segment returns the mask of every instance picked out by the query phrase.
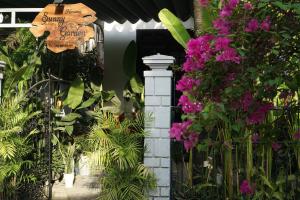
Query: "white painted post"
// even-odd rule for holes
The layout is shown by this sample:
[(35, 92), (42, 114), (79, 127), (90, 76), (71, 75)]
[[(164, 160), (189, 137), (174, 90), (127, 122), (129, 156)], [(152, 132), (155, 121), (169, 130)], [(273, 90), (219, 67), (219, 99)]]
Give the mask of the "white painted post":
[(145, 139), (146, 151), (144, 155), (144, 164), (153, 170), (158, 181), (157, 184), (157, 190), (150, 194), (150, 200), (170, 200), (171, 165), (170, 152), (170, 144), (169, 131), (171, 123), (171, 80), (173, 75), (172, 71), (168, 71), (167, 68), (174, 63), (175, 58), (174, 57), (157, 54), (155, 55), (143, 58), (143, 62), (153, 70), (144, 72), (145, 82), (145, 113), (152, 113), (153, 120), (149, 123), (146, 118), (145, 129), (149, 134)]
[(1, 103), (2, 91), (2, 86), (3, 74), (6, 63), (2, 61), (0, 61), (0, 101)]

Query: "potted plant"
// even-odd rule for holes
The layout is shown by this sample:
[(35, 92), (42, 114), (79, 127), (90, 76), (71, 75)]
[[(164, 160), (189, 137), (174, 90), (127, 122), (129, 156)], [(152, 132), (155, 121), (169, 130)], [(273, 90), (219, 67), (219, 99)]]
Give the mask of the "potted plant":
[(69, 144), (68, 146), (63, 148), (63, 151), (60, 147), (60, 144), (59, 147), (60, 153), (62, 157), (64, 165), (64, 175), (65, 187), (67, 188), (71, 188), (73, 187), (74, 177), (74, 160), (75, 146), (75, 142), (72, 146), (69, 142)]

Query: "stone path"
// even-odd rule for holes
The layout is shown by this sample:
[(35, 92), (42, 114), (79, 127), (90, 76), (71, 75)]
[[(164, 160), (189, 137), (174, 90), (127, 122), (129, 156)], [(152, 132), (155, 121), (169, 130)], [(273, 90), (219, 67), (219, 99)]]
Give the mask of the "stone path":
[(74, 188), (65, 188), (64, 181), (59, 182), (54, 184), (53, 189), (53, 200), (96, 200), (98, 196), (99, 191), (99, 176), (81, 176), (77, 175), (75, 178)]

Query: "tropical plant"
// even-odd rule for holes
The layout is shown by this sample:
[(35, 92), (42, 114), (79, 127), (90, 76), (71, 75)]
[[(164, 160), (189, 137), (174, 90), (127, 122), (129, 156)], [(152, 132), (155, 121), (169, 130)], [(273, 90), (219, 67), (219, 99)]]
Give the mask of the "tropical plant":
[(40, 112), (33, 112), (29, 109), (22, 105), (26, 104), (26, 100), (23, 94), (18, 95), (13, 97), (3, 99), (0, 105), (0, 192), (4, 191), (8, 188), (17, 188), (21, 182), (26, 181), (30, 182), (35, 180), (35, 178), (29, 175), (27, 175), (21, 170), (25, 167), (30, 168), (32, 162), (25, 157), (31, 152), (33, 147), (30, 145), (28, 145), (30, 137), (38, 131), (36, 130), (32, 130), (29, 132), (25, 132), (25, 126), (27, 122), (38, 114)]
[[(178, 105), (182, 110), (181, 123), (174, 123), (170, 131), (171, 138), (182, 142), (186, 150), (190, 155), (190, 166), (193, 161), (193, 152), (203, 153), (206, 158), (213, 152), (217, 151), (222, 155), (214, 158), (213, 172), (220, 168), (224, 184), (222, 198), (237, 199), (296, 199), (299, 188), (294, 179), (299, 173), (299, 142), (300, 138), (299, 127), (299, 58), (300, 53), (299, 38), (300, 29), (299, 22), (299, 11), (300, 5), (298, 1), (276, 0), (249, 0), (245, 1), (233, 0), (199, 0), (198, 15), (202, 15), (201, 24), (201, 30), (197, 30), (196, 37), (185, 43), (186, 34), (178, 19), (164, 8), (159, 15), (162, 22), (169, 30), (173, 36), (186, 50), (186, 60), (182, 67), (183, 77), (177, 82), (176, 89), (182, 93)], [(214, 176), (209, 170), (205, 169), (206, 178), (201, 178), (201, 183), (214, 184)], [(191, 176), (194, 167), (189, 167), (188, 181), (190, 186), (200, 182), (195, 176)], [(284, 156), (288, 157), (289, 161), (284, 163)], [(282, 182), (283, 175), (286, 181)]]
[(97, 123), (92, 128), (89, 139), (91, 146), (94, 146), (93, 150), (90, 154), (91, 162), (103, 171), (103, 177), (100, 179), (101, 191), (99, 198), (101, 199), (114, 200), (124, 199), (122, 200), (137, 200), (146, 199), (149, 191), (155, 187), (155, 180), (153, 174), (142, 163), (143, 146), (142, 141), (145, 134), (144, 129), (143, 131), (144, 118), (142, 114), (138, 114), (135, 119), (126, 118), (122, 121), (117, 117), (110, 113), (99, 110), (96, 113)]
[(74, 171), (74, 155), (76, 147), (75, 143), (73, 144), (69, 144), (65, 146), (61, 144), (58, 141), (58, 148), (62, 159), (64, 164), (64, 172), (67, 174), (72, 174)]
[(144, 86), (141, 79), (137, 73), (136, 65), (137, 53), (137, 47), (135, 41), (131, 41), (125, 51), (123, 58), (123, 71), (128, 79), (123, 91), (123, 97), (124, 97), (126, 101), (131, 101), (132, 103), (133, 109), (134, 107), (136, 111), (141, 111), (144, 105)]

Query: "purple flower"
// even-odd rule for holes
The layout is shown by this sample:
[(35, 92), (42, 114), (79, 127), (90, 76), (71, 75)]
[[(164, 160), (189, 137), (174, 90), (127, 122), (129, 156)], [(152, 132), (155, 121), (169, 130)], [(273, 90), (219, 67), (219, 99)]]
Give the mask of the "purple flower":
[(246, 91), (242, 98), (242, 101), (241, 102), (244, 112), (247, 112), (250, 106), (253, 102), (253, 97), (250, 91)]
[(228, 49), (230, 44), (232, 40), (230, 38), (224, 37), (218, 37), (217, 39), (216, 37), (215, 44), (215, 50), (219, 51), (223, 50)]
[(179, 100), (178, 106), (179, 105), (183, 106), (182, 107), (183, 112), (186, 113), (194, 113), (201, 112), (203, 109), (203, 107), (201, 103), (199, 102), (191, 102), (187, 96), (183, 95), (182, 95)]
[(271, 24), (270, 17), (271, 16), (267, 16), (265, 20), (263, 20), (263, 22), (261, 24), (260, 28), (263, 30), (268, 32), (270, 29)]
[(185, 76), (184, 76), (181, 78), (182, 79), (178, 81), (176, 86), (176, 90), (183, 92), (186, 91), (190, 91), (194, 89), (194, 88), (199, 86), (200, 84), (200, 80), (198, 80)]
[(260, 138), (259, 134), (258, 133), (254, 133), (251, 138), (252, 142), (252, 143), (257, 144), (259, 142)]
[(242, 184), (240, 186), (240, 192), (244, 195), (253, 195), (254, 191), (254, 189), (252, 188), (247, 180), (243, 180)]
[(216, 61), (221, 62), (225, 62), (230, 61), (235, 63), (238, 64), (240, 63), (240, 58), (235, 49), (228, 47), (230, 48), (228, 48), (221, 52), (222, 53), (216, 56)]
[(252, 10), (253, 9), (253, 5), (251, 3), (247, 2), (248, 3), (244, 3), (244, 9), (247, 10)]
[(245, 27), (245, 32), (253, 32), (257, 31), (259, 27), (259, 23), (257, 19), (251, 19), (248, 23), (246, 29)]
[(216, 30), (218, 30), (219, 35), (220, 34), (224, 34), (225, 35), (229, 34), (230, 30), (230, 23), (224, 19), (222, 18), (217, 18), (217, 19), (213, 21), (213, 25)]
[(272, 149), (276, 152), (281, 149), (282, 145), (276, 142), (273, 142), (271, 146), (272, 146)]

